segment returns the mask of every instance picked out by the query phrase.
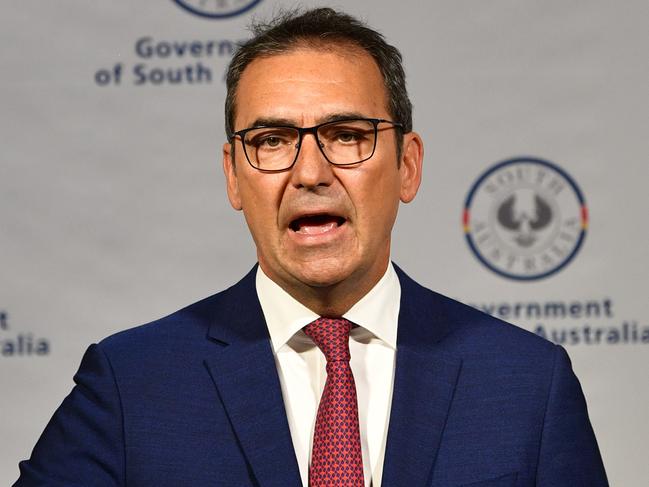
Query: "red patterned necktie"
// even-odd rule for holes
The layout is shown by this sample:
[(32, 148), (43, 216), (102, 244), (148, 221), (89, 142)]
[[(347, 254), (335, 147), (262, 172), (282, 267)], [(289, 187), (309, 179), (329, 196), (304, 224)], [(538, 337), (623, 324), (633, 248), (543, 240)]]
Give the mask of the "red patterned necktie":
[(326, 358), (327, 377), (317, 413), (309, 478), (309, 487), (364, 487), (364, 480), (358, 414), (358, 408), (355, 384), (350, 365), (349, 334), (353, 324), (345, 319), (320, 318), (305, 327), (304, 332), (314, 341)]

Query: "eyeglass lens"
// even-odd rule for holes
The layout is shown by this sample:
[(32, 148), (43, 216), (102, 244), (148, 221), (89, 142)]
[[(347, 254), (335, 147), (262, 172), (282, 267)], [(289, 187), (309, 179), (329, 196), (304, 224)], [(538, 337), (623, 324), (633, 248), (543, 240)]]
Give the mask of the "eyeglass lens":
[[(347, 120), (323, 124), (317, 128), (317, 138), (323, 153), (331, 164), (348, 165), (364, 161), (372, 156), (374, 151), (376, 134), (375, 125), (369, 120)], [(247, 157), (252, 165), (263, 170), (279, 170), (288, 168), (292, 165), (299, 149), (300, 137), (300, 132), (297, 128), (285, 127), (268, 127), (254, 129), (247, 132), (244, 137)]]

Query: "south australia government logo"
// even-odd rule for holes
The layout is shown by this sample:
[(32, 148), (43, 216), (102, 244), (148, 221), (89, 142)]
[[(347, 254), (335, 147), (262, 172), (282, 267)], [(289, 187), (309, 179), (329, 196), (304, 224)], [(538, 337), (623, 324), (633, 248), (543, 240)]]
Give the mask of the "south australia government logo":
[(479, 261), (492, 271), (504, 277), (517, 280), (532, 280), (544, 278), (564, 268), (577, 254), (585, 238), (588, 225), (588, 212), (583, 194), (573, 179), (557, 165), (541, 159), (524, 157), (508, 160), (494, 165), (479, 176), (466, 197), (462, 222), (467, 243)]
[(199, 16), (207, 18), (223, 18), (235, 16), (241, 14), (257, 5), (262, 0), (174, 0), (174, 2), (187, 11)]

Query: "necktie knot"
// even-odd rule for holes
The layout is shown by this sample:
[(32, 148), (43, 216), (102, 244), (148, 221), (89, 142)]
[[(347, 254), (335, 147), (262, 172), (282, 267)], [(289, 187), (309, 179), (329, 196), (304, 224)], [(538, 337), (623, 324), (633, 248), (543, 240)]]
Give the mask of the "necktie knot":
[(311, 338), (321, 351), (325, 357), (328, 363), (342, 361), (349, 362), (350, 358), (349, 343), (349, 334), (353, 324), (349, 321), (342, 318), (319, 318), (303, 328), (304, 332)]

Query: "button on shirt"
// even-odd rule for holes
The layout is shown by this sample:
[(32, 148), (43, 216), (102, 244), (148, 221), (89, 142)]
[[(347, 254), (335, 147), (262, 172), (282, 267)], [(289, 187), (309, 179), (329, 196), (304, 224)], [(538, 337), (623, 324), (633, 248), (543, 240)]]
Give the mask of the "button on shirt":
[[(354, 376), (357, 392), (365, 486), (380, 487), (384, 458), (393, 386), (396, 351), (397, 329), (401, 290), (397, 274), (390, 262), (384, 275), (374, 287), (342, 317), (359, 326), (350, 332), (351, 368)], [(256, 278), (256, 287), (260, 303), (267, 323), (281, 386), (290, 431), (303, 485), (308, 487), (308, 474), (317, 409), (326, 379), (326, 360), (320, 351), (301, 329), (319, 316), (296, 300), (275, 283), (258, 267)]]

